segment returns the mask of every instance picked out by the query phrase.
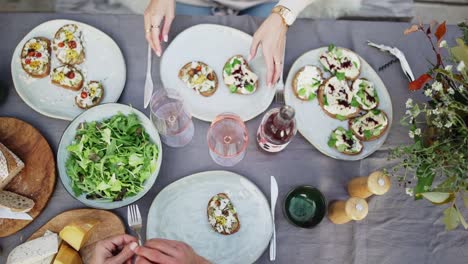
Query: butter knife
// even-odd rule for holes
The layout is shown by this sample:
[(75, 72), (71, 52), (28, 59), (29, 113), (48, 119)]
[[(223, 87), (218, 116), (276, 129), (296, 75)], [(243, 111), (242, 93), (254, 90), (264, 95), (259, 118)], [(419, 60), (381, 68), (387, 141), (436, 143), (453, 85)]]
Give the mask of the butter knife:
[(271, 181), (270, 185), (271, 193), (271, 211), (273, 223), (273, 234), (270, 243), (270, 261), (275, 261), (276, 257), (276, 237), (275, 216), (275, 209), (278, 196), (278, 185), (276, 180), (274, 176), (271, 176)]
[(147, 68), (145, 84), (144, 89), (144, 108), (146, 109), (148, 106), (150, 102), (154, 87), (152, 76), (151, 65), (152, 67), (152, 51), (150, 45), (148, 45), (147, 60)]
[(30, 220), (34, 219), (28, 214), (23, 212), (12, 212), (11, 210), (3, 208), (0, 208), (0, 219), (9, 219), (26, 220)]
[(406, 76), (410, 82), (415, 80), (413, 79), (415, 79), (412, 71), (409, 65), (403, 52), (397, 48), (384, 45), (377, 44), (367, 40), (367, 44), (384, 52), (387, 52), (391, 54), (397, 58), (400, 62), (401, 67)]

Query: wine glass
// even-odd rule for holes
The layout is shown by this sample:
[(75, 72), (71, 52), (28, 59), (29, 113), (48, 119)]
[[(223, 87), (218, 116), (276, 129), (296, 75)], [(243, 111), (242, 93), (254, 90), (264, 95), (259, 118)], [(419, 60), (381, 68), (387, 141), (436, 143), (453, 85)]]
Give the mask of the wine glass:
[(244, 158), (249, 138), (247, 129), (243, 121), (238, 115), (231, 113), (222, 113), (214, 119), (207, 133), (207, 139), (210, 155), (216, 163), (222, 166), (233, 166), (239, 162)]
[(150, 104), (150, 109), (151, 111), (150, 118), (161, 136), (161, 140), (167, 145), (171, 147), (182, 147), (188, 144), (192, 140), (194, 133), (194, 125), (189, 112), (184, 108), (183, 100), (176, 90), (170, 89), (158, 89), (152, 96)]

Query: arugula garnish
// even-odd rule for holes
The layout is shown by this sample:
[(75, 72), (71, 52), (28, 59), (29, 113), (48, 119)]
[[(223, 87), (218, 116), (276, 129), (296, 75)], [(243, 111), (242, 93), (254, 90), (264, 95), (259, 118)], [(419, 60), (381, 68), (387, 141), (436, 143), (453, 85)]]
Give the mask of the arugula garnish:
[(354, 107), (359, 107), (360, 104), (359, 103), (356, 99), (356, 97), (353, 97), (352, 99), (351, 106)]
[(254, 91), (254, 86), (251, 84), (247, 84), (246, 86), (245, 84), (245, 89), (251, 93)]
[(304, 97), (306, 94), (306, 89), (304, 88), (300, 88), (298, 92), (298, 94), (300, 97)]
[(375, 115), (378, 115), (382, 112), (378, 109), (374, 109), (370, 111)]
[(328, 52), (332, 52), (335, 48), (335, 45), (333, 44), (329, 44), (328, 48)]
[(372, 131), (368, 130), (365, 130), (364, 133), (364, 138), (367, 140), (369, 140), (373, 135)]
[(229, 75), (231, 75), (232, 71), (232, 67), (231, 64), (227, 63), (226, 62), (224, 69), (225, 72)]
[(311, 93), (308, 98), (309, 101), (311, 101), (316, 98), (316, 95), (313, 93)]
[(338, 80), (342, 81), (345, 80), (345, 73), (343, 72), (336, 72), (335, 76), (336, 76)]
[(233, 85), (229, 86), (229, 88), (231, 93), (236, 93), (237, 91), (237, 86)]
[(323, 95), (323, 104), (327, 106), (330, 105), (328, 103), (327, 96), (325, 95)]
[(357, 62), (354, 61), (352, 62), (355, 67), (358, 68), (359, 68)]
[(343, 121), (347, 119), (345, 116), (337, 114), (336, 116), (336, 120), (337, 119), (341, 121)]

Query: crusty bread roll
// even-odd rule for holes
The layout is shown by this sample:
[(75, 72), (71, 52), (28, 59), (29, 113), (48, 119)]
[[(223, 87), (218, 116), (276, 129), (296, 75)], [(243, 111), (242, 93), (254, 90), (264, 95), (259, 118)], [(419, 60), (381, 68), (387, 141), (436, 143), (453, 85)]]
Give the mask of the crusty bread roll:
[(0, 142), (0, 190), (4, 188), (24, 167), (24, 163), (12, 152), (5, 146)]

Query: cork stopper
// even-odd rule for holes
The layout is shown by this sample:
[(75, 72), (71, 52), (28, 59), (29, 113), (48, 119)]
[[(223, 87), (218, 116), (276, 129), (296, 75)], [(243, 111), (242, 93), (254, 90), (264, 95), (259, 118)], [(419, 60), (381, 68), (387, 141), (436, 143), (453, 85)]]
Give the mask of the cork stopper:
[(356, 220), (361, 220), (365, 218), (367, 216), (368, 212), (368, 205), (365, 199), (354, 197), (347, 199), (345, 206), (345, 211), (347, 216), (348, 215), (351, 219)]
[(370, 192), (371, 192), (376, 195), (381, 195), (385, 194), (389, 190), (391, 186), (391, 182), (388, 176), (386, 175), (381, 171), (377, 171), (370, 174), (367, 181), (367, 186)]

